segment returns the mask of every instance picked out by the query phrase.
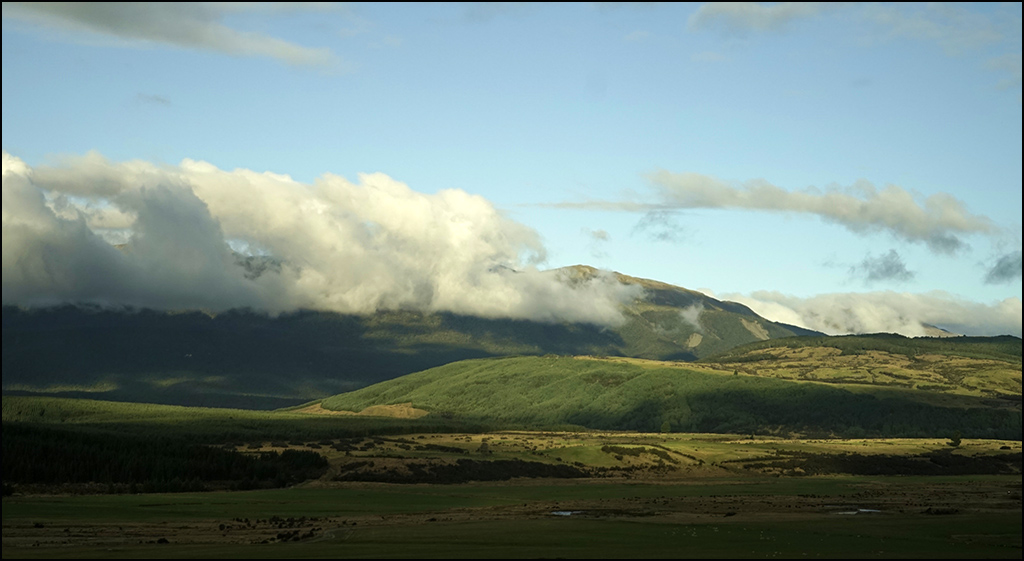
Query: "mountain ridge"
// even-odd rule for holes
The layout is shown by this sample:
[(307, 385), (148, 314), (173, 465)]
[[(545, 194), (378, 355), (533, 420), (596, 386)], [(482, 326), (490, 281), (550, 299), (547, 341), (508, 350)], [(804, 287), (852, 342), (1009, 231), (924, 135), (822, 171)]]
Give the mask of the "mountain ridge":
[[(216, 314), (200, 311), (165, 311), (74, 305), (27, 309), (3, 306), (3, 391), (9, 393), (138, 401), (186, 405), (275, 408), (292, 405), (463, 359), (520, 355), (601, 355), (691, 361), (749, 342), (814, 333), (764, 319), (742, 304), (720, 301), (690, 289), (613, 272), (619, 282), (641, 286), (643, 295), (622, 308), (623, 323), (615, 327), (578, 323), (485, 318), (442, 312), (429, 313), (407, 310), (391, 310), (363, 316), (306, 310), (272, 316), (249, 310), (230, 310)], [(580, 265), (550, 271), (568, 283), (585, 283), (606, 272)]]

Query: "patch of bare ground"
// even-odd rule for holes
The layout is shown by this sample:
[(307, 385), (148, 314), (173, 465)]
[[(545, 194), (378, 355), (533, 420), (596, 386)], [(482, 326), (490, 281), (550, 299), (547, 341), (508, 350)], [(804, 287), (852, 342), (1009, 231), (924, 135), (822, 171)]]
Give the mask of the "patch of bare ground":
[(368, 407), (359, 412), (347, 411), (336, 411), (323, 408), (319, 402), (295, 411), (297, 413), (314, 414), (318, 415), (365, 416), (386, 417), (406, 419), (415, 419), (423, 417), (430, 413), (427, 411), (413, 407), (411, 402), (389, 405), (376, 405)]
[(748, 330), (753, 336), (759, 340), (768, 340), (770, 337), (766, 329), (757, 321), (751, 321), (741, 318), (741, 322), (744, 328)]

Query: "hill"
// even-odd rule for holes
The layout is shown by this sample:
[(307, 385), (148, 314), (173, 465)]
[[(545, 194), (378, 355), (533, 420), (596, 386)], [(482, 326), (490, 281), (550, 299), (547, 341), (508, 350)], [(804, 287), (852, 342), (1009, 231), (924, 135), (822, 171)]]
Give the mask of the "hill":
[(464, 361), (417, 373), (324, 400), (321, 404), (324, 409), (360, 411), (370, 406), (405, 403), (442, 417), (466, 420), (482, 419), (509, 426), (536, 427), (579, 426), (598, 429), (619, 430), (825, 435), (926, 437), (948, 436), (957, 432), (974, 437), (1021, 439), (1020, 392), (1015, 399), (997, 399), (899, 387), (786, 380), (694, 365), (637, 360), (554, 357), (521, 357)]
[(746, 344), (700, 362), (722, 369), (737, 371), (752, 375), (779, 379), (911, 388), (955, 394), (1020, 399), (1021, 393), (1022, 340), (1014, 336), (909, 338), (894, 333), (852, 336), (790, 338)]
[[(44, 395), (172, 404), (269, 409), (288, 406), (460, 360), (499, 356), (556, 354), (622, 356), (663, 360), (695, 360), (742, 344), (760, 340), (817, 333), (767, 321), (740, 304), (719, 301), (699, 293), (660, 282), (618, 275), (620, 282), (643, 286), (645, 295), (623, 309), (624, 322), (616, 328), (582, 323), (552, 323), (406, 311), (383, 311), (367, 317), (315, 311), (299, 311), (274, 317), (242, 309), (214, 315), (198, 311), (173, 312), (116, 309), (70, 305), (43, 309), (3, 308), (3, 392), (8, 395)], [(599, 273), (594, 268), (579, 266), (555, 271), (566, 283), (582, 282)]]

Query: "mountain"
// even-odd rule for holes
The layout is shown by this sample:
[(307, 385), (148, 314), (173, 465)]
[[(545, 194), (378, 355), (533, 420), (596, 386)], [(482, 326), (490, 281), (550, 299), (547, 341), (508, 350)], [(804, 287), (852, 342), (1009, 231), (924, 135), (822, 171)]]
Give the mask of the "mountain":
[[(518, 355), (591, 355), (691, 361), (749, 342), (799, 335), (821, 335), (811, 331), (766, 320), (741, 304), (720, 301), (682, 287), (616, 274), (619, 282), (642, 286), (644, 295), (623, 308), (624, 322), (616, 328), (583, 323), (552, 323), (409, 311), (384, 311), (364, 316), (306, 310), (273, 317), (248, 310), (234, 310), (218, 314), (195, 311), (171, 312), (66, 305), (39, 309), (3, 308), (3, 390), (5, 394), (36, 394), (176, 404), (254, 408), (278, 408), (365, 386), (463, 359)], [(583, 282), (600, 273), (592, 267), (576, 266), (555, 271), (566, 283)]]

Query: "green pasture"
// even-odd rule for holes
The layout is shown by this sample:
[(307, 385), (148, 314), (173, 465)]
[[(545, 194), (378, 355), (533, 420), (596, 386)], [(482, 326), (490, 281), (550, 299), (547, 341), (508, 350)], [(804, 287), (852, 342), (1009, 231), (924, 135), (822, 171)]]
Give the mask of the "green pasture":
[(700, 479), (687, 482), (526, 481), (511, 483), (479, 483), (455, 485), (402, 485), (380, 484), (326, 488), (305, 487), (254, 491), (126, 495), (16, 496), (3, 498), (3, 524), (98, 522), (184, 520), (286, 517), (339, 517), (372, 514), (387, 515), (438, 512), (450, 509), (501, 506), (528, 503), (557, 508), (571, 502), (637, 498), (676, 498), (815, 495), (839, 498), (856, 496), (866, 489), (881, 486), (896, 494), (903, 486), (930, 485), (954, 485), (968, 481), (1013, 482), (1005, 476), (970, 476), (885, 478), (856, 476), (785, 478), (747, 476)]
[[(579, 484), (551, 483), (506, 485), (395, 486), (136, 496), (16, 497), (3, 500), (3, 527), (40, 525), (58, 532), (62, 525), (140, 523), (172, 525), (207, 520), (308, 516), (334, 519), (320, 538), (296, 543), (259, 545), (235, 544), (127, 544), (111, 548), (92, 548), (85, 545), (13, 548), (4, 543), (3, 557), (114, 558), (191, 557), (255, 558), (372, 557), (471, 557), (666, 558), (780, 557), (867, 558), (1019, 558), (1021, 549), (1021, 512), (935, 516), (916, 513), (883, 512), (869, 515), (818, 517), (812, 523), (784, 516), (738, 516), (708, 515), (685, 521), (657, 514), (618, 516), (595, 513), (569, 516), (554, 516), (551, 511), (600, 505), (602, 500), (638, 498), (690, 498), (720, 496), (750, 496), (751, 500), (787, 496), (829, 496), (837, 501), (858, 500), (863, 490), (882, 485), (892, 493), (920, 484), (967, 484), (965, 478), (853, 478), (745, 479), (714, 480), (687, 484)], [(347, 526), (344, 518), (379, 514), (382, 520), (412, 513), (435, 514), (434, 518), (379, 525)], [(532, 508), (529, 515), (510, 519), (487, 519), (486, 508), (520, 504)], [(446, 521), (444, 514), (454, 509), (483, 509), (480, 516)], [(1019, 490), (1019, 478), (1005, 477), (997, 480)]]
[(790, 522), (677, 524), (640, 521), (544, 518), (512, 521), (443, 522), (403, 527), (375, 527), (337, 530), (333, 537), (315, 542), (262, 545), (208, 545), (144, 544), (98, 549), (76, 547), (5, 550), (3, 554), (25, 558), (422, 558), (856, 558), (1020, 558), (1020, 518), (992, 516), (971, 519), (949, 518), (941, 520), (909, 521), (895, 525), (885, 517), (834, 520), (811, 529), (802, 524)]

